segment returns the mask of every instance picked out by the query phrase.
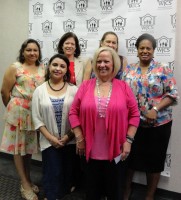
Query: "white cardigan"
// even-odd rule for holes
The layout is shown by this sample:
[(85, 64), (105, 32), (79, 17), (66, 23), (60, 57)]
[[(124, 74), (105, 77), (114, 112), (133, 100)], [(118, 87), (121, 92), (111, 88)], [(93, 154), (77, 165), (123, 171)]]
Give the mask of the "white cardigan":
[[(55, 116), (54, 109), (51, 102), (47, 89), (47, 85), (46, 87), (47, 82), (43, 83), (43, 84), (36, 88), (33, 94), (32, 103), (32, 114), (34, 125), (36, 130), (40, 128), (42, 126), (46, 126), (47, 130), (52, 134), (56, 136), (59, 136)], [(68, 118), (68, 116), (69, 110), (75, 95), (77, 91), (77, 87), (74, 85), (70, 85), (68, 84), (63, 106), (62, 119), (61, 132), (61, 136), (63, 136), (70, 128), (70, 124)], [(40, 134), (40, 150), (42, 151), (51, 146), (50, 142), (45, 138), (43, 134)], [(69, 144), (74, 143), (76, 142), (74, 140), (69, 142)]]

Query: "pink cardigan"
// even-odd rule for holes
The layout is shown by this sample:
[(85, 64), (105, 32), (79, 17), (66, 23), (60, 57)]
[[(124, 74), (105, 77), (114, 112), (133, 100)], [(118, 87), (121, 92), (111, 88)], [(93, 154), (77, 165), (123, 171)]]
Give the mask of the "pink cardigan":
[[(110, 161), (112, 160), (121, 153), (121, 147), (125, 141), (128, 128), (129, 125), (134, 125), (132, 126), (138, 127), (139, 123), (139, 113), (137, 103), (135, 99), (134, 95), (130, 87), (124, 81), (113, 79), (113, 83), (112, 92), (106, 115), (106, 126), (108, 137), (110, 142), (109, 151), (109, 155)], [(94, 95), (94, 90), (96, 83), (96, 79), (90, 79), (92, 80), (84, 81), (80, 86), (72, 104), (69, 114), (69, 118), (72, 129), (73, 128), (80, 126), (84, 135), (86, 143), (86, 158), (88, 161), (93, 141), (93, 136), (96, 125), (96, 120), (97, 112)]]

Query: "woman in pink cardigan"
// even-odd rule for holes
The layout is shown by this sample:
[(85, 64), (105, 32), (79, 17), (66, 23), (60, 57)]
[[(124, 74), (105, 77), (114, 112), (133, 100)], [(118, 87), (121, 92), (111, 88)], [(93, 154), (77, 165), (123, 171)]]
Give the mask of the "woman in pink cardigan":
[(115, 51), (108, 47), (101, 47), (96, 51), (93, 62), (93, 68), (96, 75), (96, 78), (83, 82), (78, 91), (73, 102), (69, 115), (70, 124), (75, 133), (77, 148), (77, 153), (81, 156), (85, 155), (87, 162), (86, 171), (87, 179), (86, 200), (100, 200), (102, 193), (112, 200), (119, 200), (123, 199), (123, 185), (125, 173), (125, 163), (124, 161), (130, 153), (131, 147), (139, 122), (139, 113), (136, 100), (130, 88), (125, 82), (114, 78), (118, 71), (120, 66), (120, 61), (119, 57)]

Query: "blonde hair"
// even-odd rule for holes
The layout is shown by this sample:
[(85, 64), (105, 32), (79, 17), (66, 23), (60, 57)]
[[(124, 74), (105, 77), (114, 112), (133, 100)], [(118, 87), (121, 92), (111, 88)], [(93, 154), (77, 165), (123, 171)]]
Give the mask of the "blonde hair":
[(112, 78), (116, 76), (119, 70), (121, 65), (119, 56), (115, 50), (109, 47), (99, 47), (101, 48), (97, 49), (94, 55), (93, 60), (93, 70), (97, 78), (98, 73), (97, 66), (97, 60), (100, 53), (104, 51), (107, 51), (111, 53), (113, 62), (113, 74)]

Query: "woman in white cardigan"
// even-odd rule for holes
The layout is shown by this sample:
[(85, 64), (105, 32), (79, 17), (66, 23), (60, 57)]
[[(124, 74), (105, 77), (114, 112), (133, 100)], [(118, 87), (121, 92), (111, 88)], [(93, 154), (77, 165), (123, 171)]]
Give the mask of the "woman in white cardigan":
[(61, 199), (65, 195), (70, 192), (71, 184), (72, 183), (73, 169), (75, 158), (75, 142), (76, 141), (72, 140), (74, 135), (71, 131), (70, 126), (68, 119), (68, 112), (77, 90), (76, 86), (69, 83), (70, 78), (69, 65), (69, 60), (65, 56), (60, 54), (56, 54), (50, 59), (49, 64), (45, 78), (46, 82), (44, 83), (36, 89), (33, 95), (32, 104), (32, 112), (34, 124), (36, 129), (40, 131), (40, 148), (42, 152), (43, 174), (43, 185), (46, 197), (49, 200)]

